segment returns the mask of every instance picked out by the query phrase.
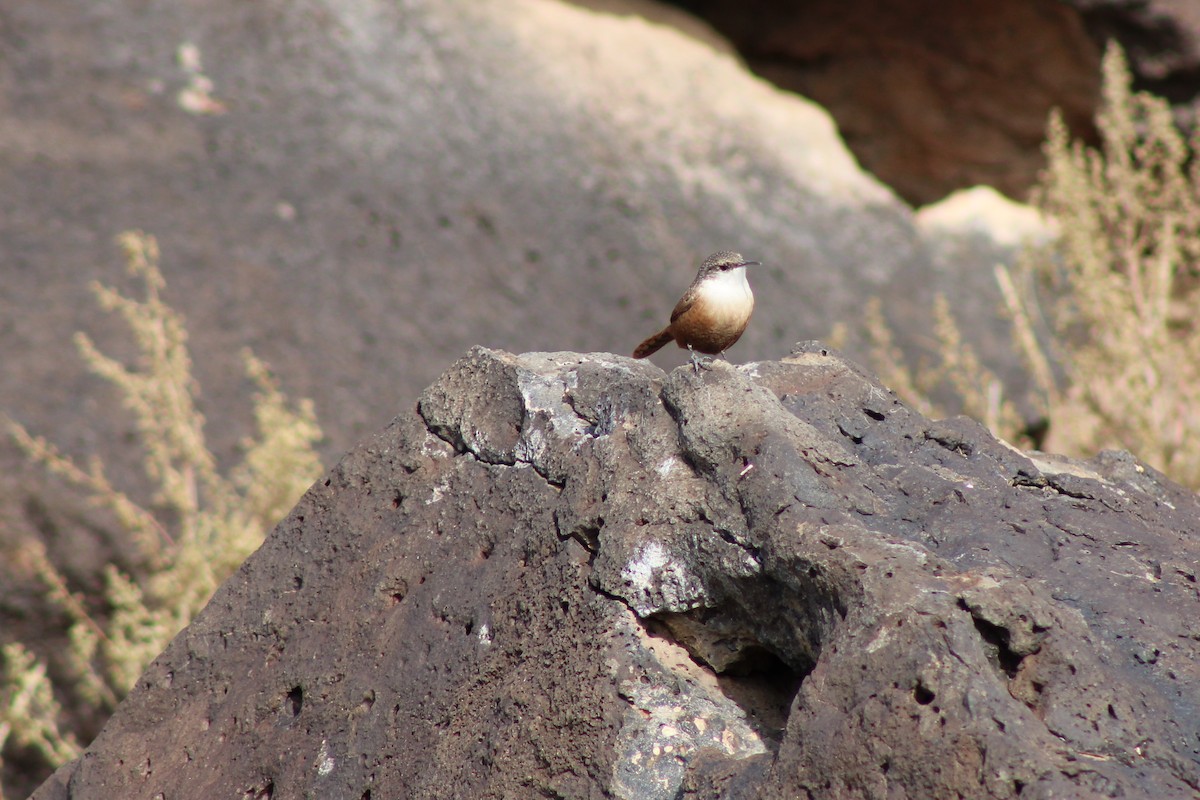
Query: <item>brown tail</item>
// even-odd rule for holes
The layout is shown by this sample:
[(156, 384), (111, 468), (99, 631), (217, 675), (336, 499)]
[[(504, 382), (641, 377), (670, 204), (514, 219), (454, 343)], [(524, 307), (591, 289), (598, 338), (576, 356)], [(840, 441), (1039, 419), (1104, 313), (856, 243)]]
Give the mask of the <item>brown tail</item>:
[(670, 342), (675, 338), (668, 327), (650, 337), (644, 341), (637, 347), (633, 353), (633, 358), (639, 359), (644, 358), (654, 353)]

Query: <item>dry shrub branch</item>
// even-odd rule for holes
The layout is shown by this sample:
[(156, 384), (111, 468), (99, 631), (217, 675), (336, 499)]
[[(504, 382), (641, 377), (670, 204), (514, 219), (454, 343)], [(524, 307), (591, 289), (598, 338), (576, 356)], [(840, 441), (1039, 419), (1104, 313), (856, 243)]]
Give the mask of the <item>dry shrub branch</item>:
[(153, 514), (111, 484), (100, 461), (82, 467), (45, 440), (5, 417), (8, 431), (29, 457), (66, 482), (84, 491), (92, 503), (110, 512), (139, 555), (143, 568), (133, 577), (109, 565), (104, 572), (105, 592), (99, 611), (71, 589), (39, 542), (29, 541), (19, 562), (45, 587), (45, 599), (69, 619), (69, 649), (61, 656), (70, 682), (52, 682), (45, 664), (22, 642), (7, 642), (0, 652), (0, 753), (8, 741), (39, 754), (51, 768), (79, 754), (80, 744), (66, 726), (61, 698), (110, 713), (148, 664), (193, 617), (322, 471), (314, 446), (321, 436), (311, 401), (288, 402), (262, 363), (247, 351), (243, 355), (248, 375), (257, 387), (253, 399), (257, 434), (243, 443), (244, 459), (226, 476), (206, 444), (183, 319), (160, 299), (165, 283), (158, 266), (159, 250), (153, 237), (130, 231), (119, 238), (130, 272), (145, 287), (144, 297), (134, 300), (98, 283), (93, 287), (101, 307), (120, 315), (134, 336), (140, 358), (130, 367), (102, 353), (89, 337), (79, 333), (75, 340), (89, 368), (115, 385), (135, 418), (145, 469), (156, 489)]
[[(1188, 141), (1175, 123), (1169, 103), (1149, 93), (1132, 91), (1130, 73), (1122, 50), (1113, 43), (1103, 59), (1103, 103), (1096, 120), (1102, 141), (1098, 149), (1073, 140), (1058, 112), (1051, 116), (1044, 150), (1048, 161), (1031, 200), (1055, 224), (1060, 234), (1049, 243), (1027, 246), (1013, 271), (997, 266), (996, 275), (1017, 348), (1031, 376), (1035, 395), (1024, 399), (1043, 419), (1024, 419), (998, 378), (982, 365), (964, 340), (943, 298), (934, 310), (938, 363), (909, 368), (894, 345), (878, 305), (867, 307), (867, 334), (873, 348), (872, 361), (895, 390), (919, 408), (942, 413), (929, 397), (948, 386), (959, 399), (962, 409), (1014, 443), (1087, 458), (1108, 448), (1126, 449), (1185, 485), (1200, 487), (1200, 328), (1196, 323), (1200, 291), (1200, 179), (1199, 138)], [(1041, 443), (1030, 439), (1026, 432), (1044, 427), (1047, 432)]]

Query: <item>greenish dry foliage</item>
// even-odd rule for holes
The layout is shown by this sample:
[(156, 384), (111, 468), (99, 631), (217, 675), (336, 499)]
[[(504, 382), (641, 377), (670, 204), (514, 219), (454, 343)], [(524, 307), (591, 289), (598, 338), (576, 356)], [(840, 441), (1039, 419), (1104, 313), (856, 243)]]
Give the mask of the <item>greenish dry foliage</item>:
[[(1127, 449), (1183, 483), (1200, 487), (1200, 382), (1200, 330), (1195, 321), (1200, 294), (1196, 266), (1200, 261), (1200, 160), (1194, 158), (1200, 138), (1188, 142), (1175, 124), (1168, 102), (1148, 93), (1131, 91), (1130, 72), (1121, 48), (1111, 44), (1103, 61), (1103, 105), (1096, 121), (1103, 141), (1098, 151), (1072, 140), (1059, 114), (1052, 115), (1046, 149), (1048, 163), (1033, 201), (1058, 223), (1062, 235), (1050, 248), (1029, 249), (1021, 266), (1039, 278), (1055, 301), (1046, 307), (1057, 338), (1053, 351), (1067, 378), (1064, 389), (1043, 383), (1050, 425), (1047, 448), (1081, 455), (1112, 446)], [(1030, 317), (1037, 309), (1036, 298), (1029, 291), (1008, 304), (1014, 318)], [(1023, 349), (1028, 359), (1039, 357), (1027, 345)]]
[[(1059, 113), (1051, 116), (1045, 150), (1047, 162), (1032, 202), (1057, 224), (1060, 235), (1050, 243), (1025, 249), (1014, 273), (997, 266), (996, 275), (1019, 353), (1023, 357), (1036, 390), (1025, 402), (1045, 416), (1049, 429), (1042, 448), (1087, 458), (1106, 447), (1126, 449), (1185, 484), (1200, 488), (1200, 381), (1200, 327), (1195, 322), (1200, 293), (1200, 165), (1200, 138), (1189, 143), (1176, 126), (1168, 102), (1145, 92), (1133, 92), (1123, 51), (1113, 44), (1103, 59), (1103, 104), (1096, 121), (1102, 139), (1099, 150), (1072, 140)], [(963, 340), (943, 298), (934, 309), (938, 363), (910, 369), (894, 344), (878, 304), (866, 310), (872, 362), (889, 385), (924, 413), (943, 414), (928, 398), (940, 387), (950, 386), (961, 401), (963, 412), (982, 420), (998, 435), (1026, 447), (1021, 418), (997, 377), (986, 370)]]
[(105, 571), (104, 619), (97, 619), (49, 560), (39, 542), (30, 542), (23, 553), (23, 565), (45, 585), (47, 599), (68, 616), (71, 647), (65, 657), (71, 683), (52, 687), (45, 667), (19, 642), (0, 650), (0, 750), (8, 738), (38, 751), (52, 767), (80, 752), (74, 737), (59, 728), (62, 713), (56, 692), (97, 709), (112, 710), (145, 668), (202, 607), (222, 581), (234, 571), (322, 471), (314, 446), (321, 436), (311, 401), (289, 404), (262, 363), (247, 351), (243, 354), (248, 374), (257, 387), (253, 402), (258, 435), (244, 443), (244, 460), (227, 476), (221, 474), (203, 436), (204, 419), (195, 406), (196, 391), (182, 318), (160, 299), (164, 280), (158, 266), (159, 250), (153, 237), (131, 231), (119, 237), (131, 274), (145, 285), (145, 298), (134, 300), (98, 284), (93, 287), (102, 308), (120, 314), (134, 335), (140, 357), (133, 369), (103, 354), (89, 337), (78, 333), (76, 342), (89, 368), (119, 388), (124, 404), (135, 415), (146, 471), (156, 488), (155, 515), (112, 486), (98, 460), (84, 468), (12, 420), (5, 420), (12, 436), (31, 458), (86, 493), (91, 502), (111, 513), (146, 565), (136, 579), (110, 565)]
[(925, 417), (938, 418), (946, 417), (949, 411), (932, 399), (940, 393), (954, 395), (959, 405), (959, 412), (980, 420), (999, 436), (1015, 442), (1020, 441), (1022, 421), (1015, 404), (1005, 396), (1003, 384), (999, 377), (984, 366), (971, 346), (963, 339), (946, 298), (939, 294), (934, 303), (934, 327), (936, 360), (923, 362), (915, 368), (909, 367), (903, 353), (896, 344), (878, 298), (869, 299), (864, 316), (869, 350), (868, 357), (882, 381)]
[(19, 643), (11, 643), (0, 649), (0, 707), (5, 711), (0, 717), (0, 743), (12, 736), (18, 744), (33, 748), (51, 763), (62, 763), (79, 754), (79, 746), (71, 733), (62, 731), (57, 724), (62, 710), (55, 697), (51, 682), (47, 675), (45, 665), (41, 663)]

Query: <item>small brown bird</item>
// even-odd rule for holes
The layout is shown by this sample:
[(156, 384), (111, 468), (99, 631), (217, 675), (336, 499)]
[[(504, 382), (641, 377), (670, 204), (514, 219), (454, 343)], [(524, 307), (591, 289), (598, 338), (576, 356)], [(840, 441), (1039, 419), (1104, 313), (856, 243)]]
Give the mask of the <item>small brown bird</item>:
[(720, 356), (739, 339), (746, 327), (754, 307), (754, 298), (746, 276), (746, 267), (761, 263), (754, 261), (745, 261), (739, 253), (722, 251), (709, 256), (700, 267), (695, 279), (674, 308), (669, 325), (640, 344), (633, 353), (634, 358), (646, 358), (673, 340), (691, 352), (693, 367), (698, 369), (699, 363), (696, 352)]

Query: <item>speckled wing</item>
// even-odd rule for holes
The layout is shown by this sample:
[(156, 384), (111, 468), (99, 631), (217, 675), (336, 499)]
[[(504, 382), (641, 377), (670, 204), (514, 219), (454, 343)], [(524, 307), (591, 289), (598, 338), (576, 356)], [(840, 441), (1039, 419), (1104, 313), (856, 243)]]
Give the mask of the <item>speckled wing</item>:
[(670, 319), (671, 323), (673, 323), (690, 309), (694, 303), (695, 292), (688, 290), (684, 295), (677, 303), (672, 312)]

